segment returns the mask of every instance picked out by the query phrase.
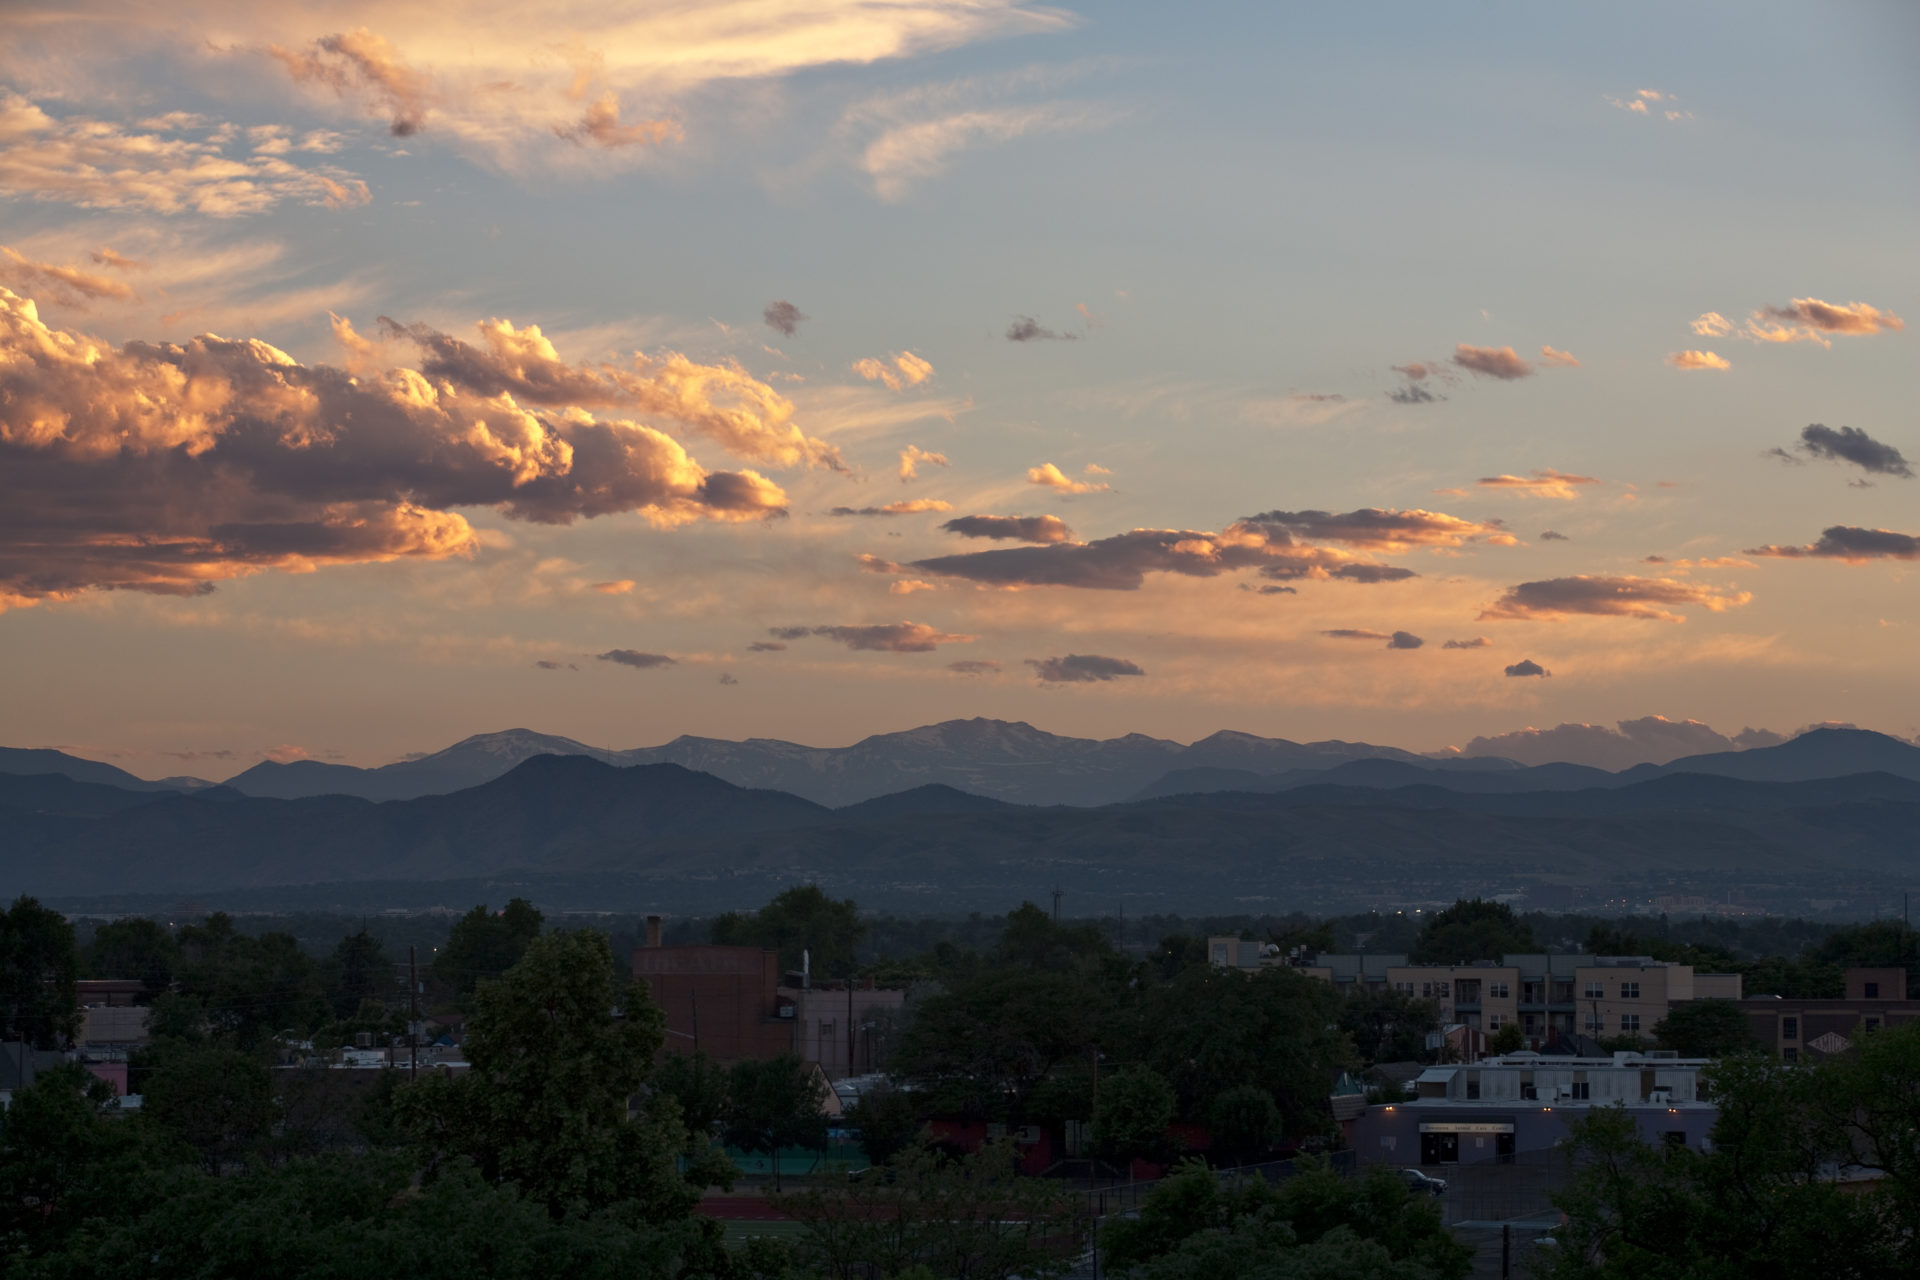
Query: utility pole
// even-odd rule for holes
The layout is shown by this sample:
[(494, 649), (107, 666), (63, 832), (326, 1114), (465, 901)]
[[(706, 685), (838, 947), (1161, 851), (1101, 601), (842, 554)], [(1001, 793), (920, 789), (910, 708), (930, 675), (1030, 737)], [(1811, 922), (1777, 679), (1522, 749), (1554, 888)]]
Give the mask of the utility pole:
[(410, 1058), (409, 1081), (417, 1080), (419, 1022), (417, 965), (416, 946), (409, 945), (409, 1032)]
[(692, 1033), (693, 1044), (696, 1055), (700, 1052), (698, 1026), (697, 997), (697, 988), (689, 984), (688, 994), (690, 1002)]
[(847, 1050), (848, 1054), (847, 1073), (849, 1077), (855, 1074), (855, 1062), (854, 979), (851, 973), (847, 980)]
[(1060, 904), (1063, 894), (1057, 886), (1052, 891), (1052, 921), (1056, 926), (1059, 922)]

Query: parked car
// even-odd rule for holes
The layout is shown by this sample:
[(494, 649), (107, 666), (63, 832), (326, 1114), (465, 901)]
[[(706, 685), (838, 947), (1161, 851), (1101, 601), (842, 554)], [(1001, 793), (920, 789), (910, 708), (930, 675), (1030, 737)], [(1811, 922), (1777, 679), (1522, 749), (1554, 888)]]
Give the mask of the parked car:
[(1401, 1170), (1402, 1177), (1409, 1189), (1414, 1192), (1435, 1195), (1442, 1195), (1446, 1192), (1447, 1184), (1445, 1180), (1427, 1174), (1416, 1168), (1408, 1167)]

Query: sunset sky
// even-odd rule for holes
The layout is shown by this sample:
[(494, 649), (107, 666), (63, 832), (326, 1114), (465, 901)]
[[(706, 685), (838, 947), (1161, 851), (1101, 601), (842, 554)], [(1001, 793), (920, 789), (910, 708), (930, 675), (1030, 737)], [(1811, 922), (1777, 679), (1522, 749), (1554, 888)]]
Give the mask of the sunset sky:
[(1085, 735), (1345, 737), (1431, 750), (1525, 727), (1662, 717), (1782, 731), (1825, 720), (1920, 735), (1920, 414), (1920, 7), (1907, 4), (1054, 5), (972, 0), (128, 3), (16, 1), (0, 47), (0, 742), (108, 758), (139, 773), (225, 777), (266, 756), (377, 764), (513, 725), (625, 748), (692, 734), (837, 744), (934, 720), (983, 714)]

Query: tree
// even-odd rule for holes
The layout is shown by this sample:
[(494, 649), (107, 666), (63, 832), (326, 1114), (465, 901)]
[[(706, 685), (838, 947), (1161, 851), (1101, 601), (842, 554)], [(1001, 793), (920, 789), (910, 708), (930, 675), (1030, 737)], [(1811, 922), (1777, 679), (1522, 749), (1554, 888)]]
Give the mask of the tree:
[(92, 978), (136, 978), (142, 981), (149, 1002), (169, 987), (180, 961), (179, 946), (171, 934), (155, 920), (134, 916), (108, 922), (96, 930), (83, 958), (83, 969)]
[(924, 1129), (924, 1122), (916, 1094), (884, 1083), (862, 1093), (845, 1115), (847, 1123), (857, 1131), (862, 1152), (873, 1166), (884, 1165), (900, 1152), (912, 1146)]
[(363, 929), (342, 938), (321, 970), (326, 996), (336, 1018), (347, 1019), (354, 1017), (365, 1002), (382, 1002), (395, 993), (395, 967), (379, 941)]
[(250, 936), (238, 933), (230, 916), (217, 912), (199, 924), (184, 926), (177, 935), (182, 959), (176, 972), (179, 994), (200, 1002), (210, 1033), (226, 1036), (241, 1047), (252, 1048), (283, 1031), (308, 1032), (320, 1026), (329, 1016), (316, 965), (291, 935), (276, 931)]
[(1258, 1086), (1246, 1085), (1227, 1089), (1216, 1096), (1208, 1112), (1208, 1120), (1215, 1151), (1228, 1161), (1246, 1161), (1266, 1152), (1280, 1141), (1284, 1129), (1280, 1111), (1269, 1094)]
[(1280, 1108), (1289, 1133), (1324, 1132), (1332, 1129), (1327, 1097), (1335, 1074), (1354, 1063), (1351, 1044), (1336, 1024), (1344, 998), (1332, 985), (1287, 968), (1265, 968), (1253, 973), (1210, 967), (1183, 971), (1174, 981), (1148, 991), (1126, 1057), (1152, 1066), (1175, 1087), (1183, 1118), (1204, 1121), (1216, 1097), (1230, 1089), (1251, 1083), (1267, 1092)]
[(1349, 1036), (1362, 1063), (1371, 1064), (1387, 1061), (1412, 1061), (1426, 1053), (1426, 1035), (1439, 1028), (1438, 1010), (1434, 1002), (1384, 988), (1363, 989), (1350, 992), (1341, 1004), (1338, 1018), (1339, 1026)]
[(728, 1103), (728, 1072), (702, 1049), (690, 1054), (668, 1053), (654, 1069), (650, 1086), (658, 1093), (671, 1098), (678, 1104), (682, 1120), (692, 1134), (709, 1135), (717, 1122), (724, 1118)]
[(63, 916), (40, 905), (36, 899), (22, 895), (0, 917), (0, 1041), (22, 1041), (44, 1050), (60, 1047), (77, 1033), (79, 1020), (76, 981), (78, 964), (72, 927)]
[(1276, 1188), (1260, 1178), (1221, 1179), (1197, 1159), (1183, 1162), (1149, 1194), (1135, 1217), (1112, 1221), (1101, 1234), (1107, 1269), (1169, 1280), (1195, 1280), (1222, 1275), (1329, 1280), (1383, 1276), (1401, 1280), (1459, 1280), (1469, 1272), (1473, 1250), (1453, 1240), (1434, 1204), (1414, 1198), (1393, 1170), (1377, 1166), (1360, 1178), (1344, 1178), (1323, 1162), (1307, 1160), (1297, 1174)]
[(663, 1098), (629, 1121), (629, 1100), (639, 1093), (664, 1038), (661, 1012), (631, 992), (623, 1022), (612, 1016), (614, 960), (604, 935), (584, 929), (533, 938), (521, 959), (499, 979), (479, 985), (464, 1047), (471, 1066), (466, 1075), (422, 1080), (402, 1091), (395, 1104), (399, 1119), (420, 1148), (430, 1175), (444, 1174), (464, 1157), (491, 1183), (510, 1183), (554, 1217), (583, 1214), (625, 1201), (650, 1223), (683, 1218), (698, 1195), (693, 1186), (715, 1172), (709, 1163), (696, 1164), (682, 1179), (675, 1162), (688, 1149), (687, 1134), (671, 1102)]
[(1043, 1280), (1066, 1273), (1083, 1237), (1078, 1207), (1070, 1193), (1052, 1180), (1017, 1177), (1015, 1149), (1000, 1140), (958, 1159), (949, 1159), (923, 1144), (907, 1148), (872, 1175), (838, 1185), (818, 1186), (781, 1198), (780, 1205), (803, 1229), (793, 1251), (794, 1270), (835, 1280), (863, 1280), (924, 1275), (982, 1280), (1007, 1280), (1015, 1275)]
[(1850, 967), (1904, 968), (1907, 974), (1907, 998), (1920, 997), (1920, 933), (1902, 921), (1890, 920), (1873, 921), (1837, 930), (1810, 949), (1807, 958), (1810, 962), (1843, 970)]
[(1432, 917), (1426, 924), (1410, 957), (1412, 964), (1439, 965), (1460, 965), (1482, 960), (1495, 960), (1507, 953), (1524, 953), (1538, 950), (1531, 928), (1517, 918), (1508, 904), (1477, 899), (1458, 899), (1455, 904)]
[(1496, 1055), (1517, 1052), (1525, 1047), (1524, 1035), (1519, 1023), (1510, 1021), (1493, 1033), (1489, 1040), (1489, 1050)]
[(484, 904), (476, 906), (452, 926), (446, 945), (436, 954), (431, 969), (435, 977), (461, 997), (472, 995), (480, 982), (497, 978), (518, 963), (545, 923), (543, 915), (524, 899), (514, 898), (498, 913), (490, 912)]
[(270, 1071), (255, 1055), (217, 1044), (184, 1045), (166, 1052), (144, 1083), (144, 1112), (197, 1152), (210, 1173), (218, 1175), (227, 1164), (254, 1154), (264, 1143), (278, 1114)]
[(822, 1107), (826, 1090), (814, 1068), (792, 1053), (768, 1059), (739, 1061), (730, 1068), (725, 1126), (727, 1142), (747, 1152), (764, 1154), (772, 1159), (776, 1189), (780, 1184), (779, 1151), (793, 1146), (818, 1148), (825, 1145), (826, 1127)]
[(1720, 999), (1702, 999), (1672, 1005), (1666, 1017), (1652, 1027), (1658, 1045), (1690, 1058), (1719, 1058), (1760, 1048), (1745, 1015), (1734, 1001)]
[(895, 1057), (895, 1070), (928, 1090), (937, 1108), (996, 1121), (1018, 1119), (1034, 1089), (1062, 1064), (1089, 1060), (1109, 999), (1088, 977), (1075, 973), (995, 969), (920, 1001)]
[(1169, 1146), (1166, 1129), (1173, 1120), (1178, 1100), (1171, 1085), (1160, 1074), (1141, 1064), (1124, 1066), (1102, 1082), (1094, 1112), (1092, 1138), (1095, 1151), (1107, 1160), (1128, 1161), (1137, 1157), (1152, 1158), (1166, 1154)]
[(711, 927), (711, 940), (718, 945), (753, 946), (778, 951), (782, 969), (796, 970), (802, 967), (802, 952), (808, 953), (810, 970), (817, 975), (852, 975), (856, 964), (856, 948), (865, 931), (854, 900), (832, 900), (816, 885), (809, 884), (784, 891), (756, 913), (727, 913), (715, 919)]

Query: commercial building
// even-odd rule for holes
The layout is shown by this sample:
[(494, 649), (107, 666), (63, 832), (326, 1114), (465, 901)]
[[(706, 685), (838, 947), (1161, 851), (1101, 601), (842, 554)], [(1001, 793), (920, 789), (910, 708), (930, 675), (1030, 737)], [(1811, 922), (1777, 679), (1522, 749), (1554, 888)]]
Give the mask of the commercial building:
[(1209, 938), (1209, 958), (1215, 965), (1245, 969), (1288, 965), (1346, 991), (1390, 990), (1435, 1003), (1442, 1025), (1460, 1024), (1491, 1034), (1517, 1022), (1528, 1044), (1535, 1046), (1576, 1032), (1598, 1037), (1628, 1035), (1646, 1038), (1674, 1004), (1704, 998), (1740, 999), (1741, 981), (1739, 974), (1696, 974), (1691, 966), (1658, 961), (1645, 956), (1513, 954), (1464, 966), (1409, 965), (1406, 955), (1327, 954), (1282, 956), (1275, 947), (1228, 938)]
[(1741, 1000), (1739, 1005), (1757, 1041), (1786, 1061), (1817, 1061), (1846, 1051), (1855, 1032), (1872, 1032), (1920, 1018), (1920, 1002), (1907, 999), (1908, 975), (1903, 968), (1851, 968), (1844, 973), (1845, 995), (1839, 999), (1798, 999), (1764, 995)]
[(1594, 1107), (1621, 1104), (1648, 1140), (1705, 1149), (1718, 1109), (1698, 1097), (1698, 1072), (1708, 1061), (1652, 1051), (1592, 1058), (1548, 1057), (1528, 1051), (1485, 1059), (1476, 1064), (1428, 1067), (1414, 1080), (1414, 1100), (1374, 1105), (1342, 1127), (1361, 1161), (1429, 1165), (1474, 1162), (1550, 1149), (1567, 1137), (1569, 1126)]

